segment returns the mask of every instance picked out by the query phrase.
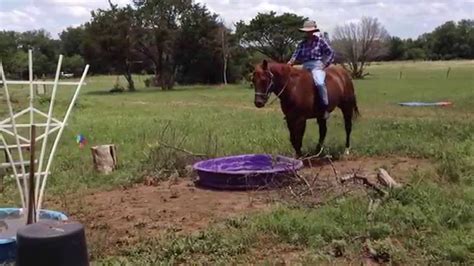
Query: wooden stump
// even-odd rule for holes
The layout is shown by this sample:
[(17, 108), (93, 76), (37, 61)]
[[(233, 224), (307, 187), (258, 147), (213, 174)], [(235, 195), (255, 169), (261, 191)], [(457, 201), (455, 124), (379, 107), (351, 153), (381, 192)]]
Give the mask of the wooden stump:
[(378, 171), (378, 178), (381, 183), (390, 188), (401, 188), (402, 186), (402, 185), (396, 182), (388, 173), (385, 169), (381, 168)]
[(38, 95), (45, 95), (46, 93), (46, 85), (42, 84), (37, 85), (39, 84), (35, 85), (36, 93)]
[(94, 167), (97, 171), (101, 173), (108, 174), (115, 170), (117, 167), (117, 154), (115, 145), (105, 145), (95, 146), (91, 148), (93, 159)]

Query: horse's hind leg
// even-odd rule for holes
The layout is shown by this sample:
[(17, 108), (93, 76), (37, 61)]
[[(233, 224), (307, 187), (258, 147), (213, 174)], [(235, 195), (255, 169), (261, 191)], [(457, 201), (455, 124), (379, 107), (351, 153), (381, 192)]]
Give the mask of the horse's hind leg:
[(290, 132), (290, 139), (293, 147), (295, 151), (297, 157), (301, 157), (302, 155), (301, 149), (302, 145), (302, 142), (306, 127), (306, 120), (304, 119), (292, 120), (287, 118), (287, 122), (288, 128)]
[(318, 118), (317, 121), (318, 121), (319, 129), (319, 141), (317, 147), (317, 152), (316, 156), (318, 156), (322, 153), (323, 149), (323, 146), (327, 132), (327, 120), (323, 118)]
[(346, 108), (342, 108), (342, 109), (344, 120), (346, 135), (346, 139), (345, 150), (344, 155), (349, 155), (350, 149), (350, 144), (351, 146), (350, 139), (352, 128), (352, 124), (353, 112), (352, 108), (344, 107)]

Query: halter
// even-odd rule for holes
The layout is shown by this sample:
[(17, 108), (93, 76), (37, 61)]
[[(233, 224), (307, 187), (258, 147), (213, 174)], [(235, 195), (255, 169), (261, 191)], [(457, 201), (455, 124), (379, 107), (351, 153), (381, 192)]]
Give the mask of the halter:
[(267, 71), (270, 75), (270, 82), (267, 87), (265, 93), (257, 92), (255, 92), (255, 95), (258, 96), (263, 96), (267, 99), (268, 99), (270, 95), (273, 90), (272, 88), (274, 84), (273, 78), (275, 77), (271, 71)]
[[(264, 96), (267, 101), (270, 96), (270, 95), (273, 90), (274, 81), (273, 80), (274, 76), (272, 72), (270, 71), (267, 72), (270, 74), (270, 82), (266, 89), (265, 93), (257, 92), (255, 92), (255, 95), (258, 96)], [(288, 78), (284, 86), (277, 95), (277, 97), (271, 101), (268, 105), (272, 105), (280, 96), (283, 93), (287, 86), (289, 82), (289, 80)]]

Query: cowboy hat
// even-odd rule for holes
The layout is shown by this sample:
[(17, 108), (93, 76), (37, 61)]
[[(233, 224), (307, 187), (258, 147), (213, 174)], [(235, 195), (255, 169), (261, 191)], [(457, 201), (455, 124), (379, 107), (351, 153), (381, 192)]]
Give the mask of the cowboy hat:
[(320, 30), (317, 27), (316, 22), (314, 21), (305, 21), (302, 28), (299, 29), (300, 31), (305, 32), (317, 32)]

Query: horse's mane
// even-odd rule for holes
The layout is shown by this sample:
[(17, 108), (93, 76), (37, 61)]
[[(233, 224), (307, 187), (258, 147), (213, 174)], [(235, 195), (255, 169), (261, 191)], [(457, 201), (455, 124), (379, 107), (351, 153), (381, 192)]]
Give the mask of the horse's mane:
[[(289, 76), (292, 77), (302, 76), (306, 75), (311, 76), (310, 72), (305, 70), (302, 65), (298, 65), (290, 66), (289, 65), (285, 63), (281, 63), (274, 61), (268, 61), (268, 67), (271, 71), (271, 72), (275, 74), (277, 73), (281, 75), (289, 72)], [(332, 65), (327, 69), (332, 69), (336, 71), (337, 72), (342, 73), (346, 71), (343, 67), (336, 65)], [(262, 63), (255, 65), (255, 69), (258, 70), (263, 71), (263, 65)]]
[[(269, 62), (268, 64), (268, 68), (273, 72), (277, 72), (280, 74), (282, 74), (288, 71), (290, 72), (290, 75), (295, 75), (304, 73), (304, 69), (301, 67), (296, 67), (294, 66), (292, 67), (285, 63), (273, 62)], [(260, 68), (263, 68), (261, 67), (263, 66), (259, 65)]]
[(303, 69), (302, 65), (290, 66), (288, 64), (284, 63), (273, 62), (269, 63), (268, 65), (272, 72), (277, 72), (281, 74), (289, 73), (289, 76), (293, 78), (294, 77), (306, 75), (310, 75), (310, 72)]

